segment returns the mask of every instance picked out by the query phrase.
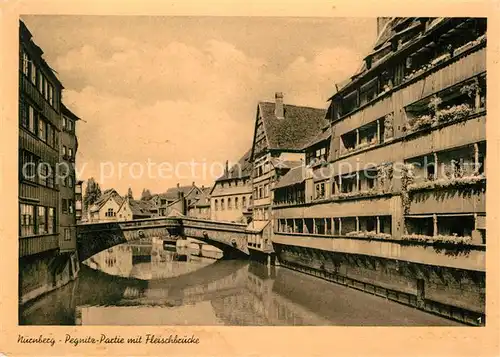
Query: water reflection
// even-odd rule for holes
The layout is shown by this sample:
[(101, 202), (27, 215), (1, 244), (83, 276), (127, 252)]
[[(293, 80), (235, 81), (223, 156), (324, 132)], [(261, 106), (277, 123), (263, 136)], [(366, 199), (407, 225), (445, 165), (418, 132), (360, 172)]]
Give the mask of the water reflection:
[(220, 260), (204, 257), (199, 247), (181, 247), (163, 246), (162, 242), (157, 242), (152, 245), (126, 244), (114, 247), (91, 258), (82, 267), (79, 278), (74, 282), (24, 307), (20, 314), (20, 324), (145, 325), (456, 325), (453, 322), (386, 300), (283, 268), (269, 267), (248, 261)]

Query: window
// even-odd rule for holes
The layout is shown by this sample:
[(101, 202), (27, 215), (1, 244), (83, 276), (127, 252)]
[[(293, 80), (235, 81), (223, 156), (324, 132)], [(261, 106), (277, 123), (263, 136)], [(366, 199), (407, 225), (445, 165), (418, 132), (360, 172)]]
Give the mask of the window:
[(215, 211), (218, 211), (219, 209), (218, 205), (218, 201), (216, 198), (214, 204)]
[(29, 236), (35, 234), (34, 215), (34, 206), (25, 204), (21, 204), (20, 207), (20, 232), (21, 236)]
[(231, 198), (228, 198), (227, 201), (227, 209), (230, 210), (232, 209), (232, 205)]
[(224, 199), (221, 199), (221, 210), (224, 210), (225, 209), (224, 204)]
[(47, 131), (46, 127), (47, 125), (44, 120), (40, 118), (38, 121), (38, 138), (45, 142), (47, 141)]
[(48, 209), (48, 215), (47, 228), (47, 232), (50, 233), (55, 233), (55, 221), (54, 208), (50, 207)]
[(54, 96), (53, 98), (54, 91), (53, 86), (50, 84), (49, 83), (48, 90), (48, 100), (51, 106), (52, 105), (53, 107), (54, 103)]
[(237, 196), (235, 199), (235, 209), (239, 209), (239, 205), (238, 198)]
[(262, 198), (263, 196), (263, 189), (261, 185), (258, 189), (258, 198)]
[(107, 212), (105, 212), (105, 216), (108, 217), (112, 217), (116, 216), (116, 213), (115, 213), (113, 208), (108, 208)]
[(246, 208), (247, 206), (246, 199), (245, 195), (243, 198), (242, 196), (242, 208)]
[(54, 148), (58, 149), (58, 137), (56, 129), (53, 126), (52, 129), (51, 133), (52, 139), (52, 145)]
[(32, 83), (32, 84), (36, 85), (36, 73), (37, 73), (35, 64), (32, 62), (31, 61), (30, 74), (30, 79)]
[(44, 84), (43, 91), (43, 95), (46, 100), (48, 100), (48, 86), (49, 84), (46, 78), (44, 78)]
[(73, 132), (74, 128), (74, 122), (72, 120), (68, 119), (67, 126), (67, 128), (69, 132)]
[(73, 214), (74, 212), (74, 207), (73, 200), (68, 200), (68, 210), (70, 214)]
[(67, 212), (68, 214), (68, 200), (66, 199), (62, 199), (62, 213), (66, 214)]
[(315, 189), (316, 194), (315, 198), (318, 199), (326, 198), (325, 197), (325, 183), (319, 183), (315, 185)]
[(63, 158), (67, 156), (67, 147), (65, 146), (63, 146), (62, 150)]
[(265, 184), (264, 187), (264, 197), (268, 197), (269, 195), (269, 188), (268, 184)]
[(64, 231), (64, 240), (66, 241), (70, 241), (71, 239), (70, 230), (69, 228), (65, 228)]
[(23, 51), (22, 60), (22, 70), (24, 75), (28, 76), (29, 68), (29, 58), (26, 52)]
[(62, 129), (65, 130), (66, 130), (67, 126), (67, 119), (64, 115), (62, 118)]
[(38, 161), (38, 158), (34, 155), (26, 151), (22, 151), (21, 156), (21, 177), (25, 180), (30, 180), (28, 181), (36, 182), (36, 169)]
[(47, 208), (42, 206), (38, 206), (38, 213), (37, 222), (38, 230), (38, 234), (47, 234)]
[(51, 166), (49, 166), (47, 167), (48, 171), (46, 182), (47, 182), (47, 187), (54, 188), (55, 173), (55, 169), (54, 171)]
[(47, 186), (48, 182), (49, 172), (50, 168), (48, 164), (43, 162), (42, 161), (39, 165), (38, 171), (39, 177), (39, 184), (46, 186)]
[(38, 89), (41, 94), (43, 91), (43, 85), (44, 79), (43, 75), (41, 71), (38, 71)]
[(30, 132), (35, 133), (35, 112), (33, 107), (32, 106), (28, 106), (28, 127), (27, 127)]

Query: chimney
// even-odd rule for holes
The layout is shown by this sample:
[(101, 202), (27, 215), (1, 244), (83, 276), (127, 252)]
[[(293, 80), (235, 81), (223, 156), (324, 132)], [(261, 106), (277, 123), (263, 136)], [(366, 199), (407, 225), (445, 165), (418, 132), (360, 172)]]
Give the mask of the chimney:
[(177, 189), (181, 188), (180, 187), (180, 184), (178, 182), (177, 184)]
[(391, 19), (391, 17), (377, 17), (377, 36), (379, 36), (384, 27)]
[(283, 97), (283, 93), (281, 92), (276, 92), (275, 95), (275, 116), (279, 119), (284, 119), (284, 112)]
[(204, 186), (203, 184), (201, 187), (201, 188), (203, 191), (205, 187)]
[(229, 171), (228, 166), (228, 160), (226, 160), (225, 165), (225, 171), (224, 171), (226, 176), (227, 176)]
[(195, 181), (192, 181), (192, 185), (194, 188), (195, 184)]

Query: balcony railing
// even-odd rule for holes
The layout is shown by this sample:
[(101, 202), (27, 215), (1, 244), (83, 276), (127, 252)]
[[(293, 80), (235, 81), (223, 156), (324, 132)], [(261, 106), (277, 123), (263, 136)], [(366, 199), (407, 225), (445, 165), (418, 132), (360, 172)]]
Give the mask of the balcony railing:
[(59, 248), (59, 241), (57, 233), (52, 235), (48, 235), (27, 237), (20, 237), (19, 242), (19, 257), (22, 257), (32, 255), (51, 250)]

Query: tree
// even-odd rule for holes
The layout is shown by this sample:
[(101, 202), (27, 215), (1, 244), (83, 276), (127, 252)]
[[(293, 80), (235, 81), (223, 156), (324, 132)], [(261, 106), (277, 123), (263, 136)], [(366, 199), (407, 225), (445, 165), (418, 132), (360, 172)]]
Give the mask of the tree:
[(132, 190), (129, 186), (128, 190), (127, 195), (129, 199), (133, 199), (133, 195)]
[(96, 202), (101, 196), (102, 194), (101, 190), (98, 183), (97, 183), (93, 177), (92, 177), (88, 179), (83, 200), (85, 210), (86, 209)]
[(141, 200), (146, 201), (151, 199), (152, 197), (152, 195), (149, 189), (143, 189), (141, 196)]

